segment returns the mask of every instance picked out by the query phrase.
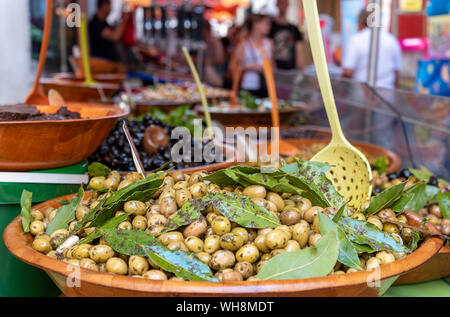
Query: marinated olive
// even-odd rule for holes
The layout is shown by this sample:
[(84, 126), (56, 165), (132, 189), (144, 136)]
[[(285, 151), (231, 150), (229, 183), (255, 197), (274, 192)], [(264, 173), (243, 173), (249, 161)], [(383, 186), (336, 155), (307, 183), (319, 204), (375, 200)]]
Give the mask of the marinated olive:
[(375, 216), (369, 216), (367, 220), (370, 224), (371, 223), (377, 227), (378, 229), (383, 230), (383, 224), (379, 218)]
[(172, 178), (177, 182), (183, 181), (185, 178), (184, 173), (178, 171), (173, 173), (172, 174)]
[(270, 250), (267, 246), (265, 242), (265, 235), (259, 235), (255, 238), (254, 242), (258, 249), (262, 252), (268, 252)]
[(200, 252), (196, 254), (200, 261), (201, 261), (206, 264), (208, 264), (211, 258), (211, 254), (210, 254), (206, 252)]
[(232, 233), (228, 233), (221, 236), (220, 239), (219, 244), (220, 242), (220, 247), (227, 250), (235, 251), (239, 249), (244, 243), (244, 242), (243, 238), (239, 235)]
[(188, 236), (184, 241), (186, 246), (191, 252), (198, 253), (203, 251), (203, 247), (204, 243), (201, 239), (195, 236)]
[(318, 242), (321, 238), (322, 237), (321, 234), (315, 233), (313, 234), (309, 237), (309, 238), (308, 242), (310, 246), (316, 247), (316, 246)]
[(187, 252), (189, 251), (187, 247), (186, 246), (183, 241), (171, 241), (167, 246), (168, 249), (175, 251), (175, 250), (179, 250)]
[(149, 267), (149, 264), (145, 258), (140, 256), (130, 256), (128, 263), (129, 269), (131, 274), (141, 275), (148, 271)]
[(303, 214), (312, 207), (312, 205), (309, 199), (305, 198), (302, 198), (296, 205), (297, 207)]
[(107, 272), (117, 274), (123, 275), (127, 274), (128, 270), (128, 268), (126, 262), (120, 258), (116, 257), (112, 257), (107, 260), (106, 264), (106, 268)]
[(89, 258), (83, 258), (81, 259), (80, 260), (79, 265), (82, 269), (83, 268), (89, 269), (95, 271), (99, 271), (99, 269), (96, 263), (96, 262)]
[(376, 257), (381, 260), (381, 264), (389, 264), (395, 262), (395, 258), (393, 254), (385, 251), (381, 251), (376, 253)]
[(233, 253), (231, 251), (227, 250), (218, 250), (212, 254), (209, 264), (210, 267), (215, 270), (221, 270), (232, 267), (235, 263), (235, 257)]
[(398, 234), (400, 231), (396, 224), (389, 223), (384, 223), (383, 226), (383, 231), (390, 233), (393, 233)]
[(132, 226), (134, 230), (145, 230), (147, 227), (147, 218), (143, 216), (135, 216), (132, 222)]
[(353, 218), (357, 220), (364, 221), (366, 220), (366, 218), (364, 214), (360, 212), (357, 212), (353, 214), (352, 217)]
[(96, 246), (92, 246), (89, 250), (89, 257), (97, 263), (104, 263), (109, 259), (114, 256), (114, 252), (112, 248), (110, 246), (106, 245), (94, 245)]
[(45, 229), (44, 223), (43, 222), (39, 220), (34, 220), (36, 221), (31, 222), (29, 229), (31, 234), (35, 236), (40, 233), (43, 233)]
[(37, 251), (42, 253), (46, 253), (50, 251), (51, 250), (51, 246), (49, 241), (47, 239), (43, 239), (39, 238), (34, 240), (32, 244), (32, 248)]
[(85, 258), (89, 258), (89, 251), (91, 247), (91, 245), (89, 244), (81, 244), (75, 247), (77, 248), (74, 249), (72, 254), (74, 258), (81, 259)]
[(236, 271), (232, 271), (230, 272), (226, 272), (222, 274), (222, 282), (227, 282), (242, 281), (243, 279), (243, 277), (241, 273)]
[(230, 221), (226, 218), (222, 216), (218, 216), (212, 221), (211, 226), (211, 227), (214, 233), (218, 235), (222, 235), (231, 231), (231, 225)]
[(201, 236), (205, 232), (207, 227), (207, 223), (205, 217), (202, 216), (201, 218), (196, 220), (186, 227), (183, 232), (184, 237), (194, 236), (197, 237)]
[(247, 196), (251, 198), (265, 198), (266, 196), (266, 190), (263, 186), (257, 185), (253, 185), (246, 187), (243, 191), (243, 195)]
[(242, 262), (237, 262), (234, 268), (235, 271), (240, 273), (244, 279), (246, 279), (253, 275), (254, 269), (252, 263), (251, 263), (247, 261), (240, 261)]
[(34, 221), (38, 220), (42, 221), (44, 219), (44, 215), (38, 210), (34, 209), (30, 211), (30, 215), (32, 220)]
[(124, 230), (128, 230), (132, 229), (133, 226), (132, 225), (129, 221), (124, 221), (120, 223), (117, 227), (120, 229)]
[(150, 226), (164, 226), (166, 225), (168, 220), (164, 215), (160, 214), (153, 214), (149, 217), (148, 218), (147, 225)]
[(280, 216), (280, 220), (282, 224), (287, 225), (291, 225), (295, 224), (299, 222), (301, 218), (301, 214), (299, 210), (297, 208), (293, 207), (286, 207), (282, 212)]
[(271, 249), (275, 249), (284, 248), (287, 244), (287, 242), (289, 239), (288, 235), (282, 230), (281, 230), (276, 229), (266, 234), (265, 239), (265, 244)]
[(294, 251), (299, 250), (301, 249), (300, 244), (295, 240), (289, 240), (287, 243), (286, 247), (284, 249), (287, 251), (285, 252), (290, 252)]
[(323, 211), (323, 208), (316, 206), (314, 206), (307, 210), (304, 214), (304, 219), (309, 223), (313, 223), (314, 219), (318, 214), (319, 211)]
[(439, 205), (433, 205), (429, 208), (429, 212), (435, 216), (439, 218), (442, 218), (442, 213), (440, 208)]
[(159, 270), (149, 270), (142, 275), (143, 277), (144, 278), (154, 280), (166, 280), (168, 279), (167, 275), (163, 272)]
[(237, 261), (241, 262), (245, 261), (247, 262), (254, 263), (259, 259), (260, 255), (260, 253), (256, 245), (252, 244), (247, 244), (243, 246), (236, 252), (236, 257)]
[(371, 270), (377, 268), (381, 265), (381, 260), (379, 258), (375, 257), (371, 257), (371, 258), (367, 260), (366, 265), (366, 270)]
[(104, 185), (105, 181), (105, 177), (101, 176), (97, 177), (92, 177), (89, 183), (89, 187), (95, 190), (101, 190), (105, 188)]
[(127, 201), (124, 205), (124, 211), (128, 213), (132, 212), (135, 215), (145, 215), (146, 211), (146, 207), (145, 203), (135, 200), (131, 200), (133, 201)]
[(207, 187), (205, 183), (201, 182), (199, 182), (194, 184), (189, 187), (190, 193), (191, 193), (193, 198), (200, 198), (206, 195), (207, 191)]
[(308, 241), (309, 237), (308, 233), (310, 229), (301, 223), (300, 223), (298, 224), (297, 224), (292, 227), (293, 239), (299, 243), (300, 247), (300, 248), (304, 248), (306, 245)]
[(272, 192), (268, 192), (265, 199), (275, 204), (276, 207), (278, 212), (280, 212), (284, 209), (285, 205), (284, 201), (279, 194)]
[(246, 243), (249, 241), (249, 233), (245, 228), (241, 227), (235, 227), (237, 228), (233, 228), (231, 232), (237, 235), (241, 236), (245, 244)]
[(386, 209), (382, 210), (377, 214), (379, 218), (384, 219), (396, 219), (395, 212), (390, 209)]
[(165, 228), (164, 226), (158, 225), (149, 225), (145, 231), (146, 232), (154, 236), (155, 236), (161, 233)]
[(192, 196), (188, 189), (177, 189), (176, 192), (175, 199), (176, 197), (176, 202), (179, 208), (181, 208), (184, 204), (192, 199)]
[(172, 242), (177, 241), (184, 241), (184, 237), (183, 236), (180, 232), (176, 231), (171, 231), (173, 232), (167, 232), (163, 234), (158, 237), (158, 241), (164, 245), (167, 245)]
[(204, 242), (204, 251), (211, 254), (218, 250), (220, 247), (220, 236), (214, 234), (212, 235), (207, 237)]

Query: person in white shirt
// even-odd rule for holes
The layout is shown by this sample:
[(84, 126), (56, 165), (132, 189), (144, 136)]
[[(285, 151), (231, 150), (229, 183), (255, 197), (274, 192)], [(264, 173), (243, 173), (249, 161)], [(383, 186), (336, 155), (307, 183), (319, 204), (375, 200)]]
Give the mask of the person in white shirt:
[[(368, 78), (368, 71), (370, 51), (371, 30), (368, 26), (368, 21), (372, 12), (364, 8), (359, 15), (358, 24), (359, 31), (350, 38), (346, 48), (342, 65), (343, 71), (342, 77), (349, 78), (362, 82), (367, 82)], [(398, 87), (399, 75), (402, 65), (402, 55), (400, 46), (397, 40), (394, 36), (381, 28), (379, 43), (379, 47), (377, 67), (376, 87), (393, 88)]]

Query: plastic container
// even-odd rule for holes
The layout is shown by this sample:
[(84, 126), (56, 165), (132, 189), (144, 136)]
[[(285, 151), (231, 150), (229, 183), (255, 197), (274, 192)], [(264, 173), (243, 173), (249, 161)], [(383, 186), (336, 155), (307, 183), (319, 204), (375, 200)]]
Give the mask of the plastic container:
[[(0, 283), (0, 297), (35, 296), (56, 296), (61, 293), (45, 272), (18, 260), (7, 250), (2, 239), (0, 242), (0, 270), (1, 274)], [(0, 183), (0, 231), (2, 236), (5, 228), (20, 212), (20, 198), (23, 189), (33, 192), (33, 203), (43, 202), (56, 197), (76, 192), (81, 184), (49, 184), (27, 183)], [(69, 174), (84, 174), (87, 172), (88, 162), (83, 162), (72, 166), (50, 170), (31, 172), (28, 173)]]

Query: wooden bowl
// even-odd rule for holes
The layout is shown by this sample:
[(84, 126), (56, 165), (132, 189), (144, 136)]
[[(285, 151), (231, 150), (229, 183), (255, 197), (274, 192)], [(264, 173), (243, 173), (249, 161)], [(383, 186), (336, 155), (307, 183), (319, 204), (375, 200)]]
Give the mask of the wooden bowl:
[(419, 283), (429, 281), (446, 277), (450, 275), (450, 246), (443, 246), (436, 255), (435, 255), (428, 261), (422, 265), (400, 277), (395, 283), (395, 285), (403, 285), (408, 284)]
[[(93, 74), (92, 76), (93, 80), (104, 83), (118, 84), (120, 85), (127, 77), (125, 73), (114, 73), (106, 74), (99, 73), (101, 74)], [(66, 72), (62, 72), (60, 73), (55, 73), (51, 74), (51, 77), (60, 81), (68, 80), (71, 81), (84, 82), (85, 78), (84, 76), (77, 77), (75, 74)]]
[[(402, 161), (400, 157), (395, 153), (389, 150), (384, 148), (377, 145), (360, 142), (351, 142), (353, 145), (362, 150), (369, 155), (375, 158), (382, 156), (388, 157), (389, 164), (387, 168), (387, 173), (392, 173), (397, 171), (402, 165)], [(329, 143), (329, 139), (288, 139), (286, 140), (280, 140), (280, 155), (289, 156), (295, 155), (299, 149), (305, 148), (309, 147), (314, 144), (323, 144), (325, 145)]]
[(103, 91), (104, 96), (109, 99), (117, 93), (120, 89), (120, 85), (111, 83), (100, 83), (97, 85), (85, 86), (83, 81), (80, 81), (72, 79), (43, 78), (40, 79), (40, 86), (46, 96), (50, 89), (54, 89), (58, 91), (65, 101), (72, 101), (83, 102), (96, 101), (101, 100), (101, 91)]
[[(101, 74), (122, 73), (126, 73), (126, 67), (125, 65), (114, 62), (104, 59), (96, 57), (89, 57), (90, 68), (92, 74)], [(79, 77), (84, 77), (84, 68), (83, 63), (81, 58), (70, 57), (70, 61), (75, 71), (75, 74)]]
[[(212, 120), (218, 121), (226, 127), (247, 127), (251, 126), (258, 127), (272, 127), (271, 110), (263, 111), (249, 110), (243, 111), (239, 109), (234, 109), (230, 107), (226, 111), (210, 108), (210, 113)], [(297, 106), (292, 108), (279, 111), (280, 126), (288, 126), (292, 121), (294, 116), (305, 111), (307, 107)], [(195, 108), (200, 116), (204, 116), (203, 108), (199, 106)]]
[[(17, 216), (6, 228), (3, 235), (4, 242), (9, 251), (21, 261), (45, 270), (55, 283), (66, 296), (221, 296), (318, 296), (377, 296), (382, 294), (391, 284), (397, 276), (406, 273), (428, 261), (442, 246), (442, 239), (435, 237), (427, 237), (419, 248), (403, 259), (388, 265), (381, 266), (379, 277), (381, 282), (373, 287), (368, 287), (368, 282), (373, 281), (374, 271), (361, 271), (348, 274), (314, 278), (290, 280), (243, 282), (222, 283), (216, 282), (193, 282), (166, 280), (160, 281), (101, 273), (80, 268), (80, 274), (76, 277), (80, 279), (79, 287), (70, 287), (66, 285), (66, 281), (71, 278), (72, 271), (65, 262), (51, 258), (32, 249), (31, 245), (33, 238), (31, 234), (24, 234), (21, 225), (21, 216)], [(48, 207), (60, 207), (59, 200), (70, 200), (73, 195), (69, 195), (50, 200), (33, 207), (33, 209), (44, 209)], [(416, 225), (420, 225), (421, 217), (408, 211), (407, 216), (410, 223)], [(427, 222), (426, 227), (433, 232), (438, 232), (435, 228)]]
[[(30, 121), (0, 122), (0, 171), (25, 171), (50, 169), (71, 165), (84, 160), (91, 155), (104, 140), (119, 118), (128, 115), (127, 111), (114, 106), (109, 106), (85, 103), (66, 103), (69, 110), (81, 113), (82, 119), (66, 120)], [(36, 106), (44, 113), (54, 113), (59, 107), (45, 106)]]

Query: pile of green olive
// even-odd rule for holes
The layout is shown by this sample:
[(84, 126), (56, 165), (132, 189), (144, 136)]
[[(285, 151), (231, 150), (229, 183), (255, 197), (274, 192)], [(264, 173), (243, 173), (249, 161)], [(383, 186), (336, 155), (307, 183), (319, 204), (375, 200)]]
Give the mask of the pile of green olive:
[[(256, 280), (256, 275), (267, 261), (280, 253), (293, 251), (316, 245), (321, 238), (317, 216), (319, 211), (330, 216), (337, 212), (336, 208), (324, 208), (313, 206), (307, 198), (286, 193), (269, 192), (260, 185), (229, 187), (223, 187), (201, 180), (207, 173), (197, 172), (189, 175), (174, 171), (170, 176), (165, 176), (162, 186), (152, 200), (146, 202), (136, 201), (129, 201), (124, 204), (122, 211), (117, 211), (115, 216), (132, 213), (128, 219), (119, 224), (117, 228), (143, 230), (157, 237), (160, 242), (172, 250), (181, 250), (195, 253), (200, 260), (208, 265), (219, 280), (225, 282), (229, 281)], [(115, 252), (102, 237), (89, 244), (77, 244), (59, 253), (56, 250), (74, 227), (107, 193), (92, 191), (76, 210), (76, 218), (69, 226), (69, 230), (61, 229), (49, 236), (45, 234), (45, 229), (58, 210), (50, 207), (43, 210), (33, 210), (30, 230), (34, 238), (32, 245), (34, 249), (47, 255), (78, 266), (96, 271), (159, 280), (180, 279), (171, 273), (164, 271), (149, 259), (139, 256), (129, 256)], [(162, 233), (171, 216), (188, 201), (205, 195), (209, 192), (233, 192), (250, 197), (256, 203), (264, 207), (279, 218), (281, 225), (274, 229), (270, 228), (256, 230), (242, 227), (226, 218), (211, 206), (206, 209), (201, 218), (188, 225), (174, 231)], [(371, 222), (381, 230), (389, 233), (398, 241), (406, 243), (411, 239), (411, 229), (386, 222), (386, 218), (402, 222), (408, 222), (404, 215), (397, 215), (391, 210), (385, 209), (378, 214), (367, 217), (362, 213), (350, 209), (350, 217)], [(129, 173), (123, 177), (117, 172), (113, 172), (107, 177), (93, 177), (90, 182), (90, 187), (94, 189), (110, 188), (117, 190), (142, 178), (138, 173)], [(403, 253), (391, 253), (382, 251), (372, 254), (363, 253), (360, 257), (361, 266), (365, 269), (372, 269), (381, 265), (391, 263), (407, 255)], [(351, 273), (357, 270), (342, 265), (338, 262), (330, 275)], [(80, 239), (92, 232), (96, 228), (85, 228), (76, 233)]]

